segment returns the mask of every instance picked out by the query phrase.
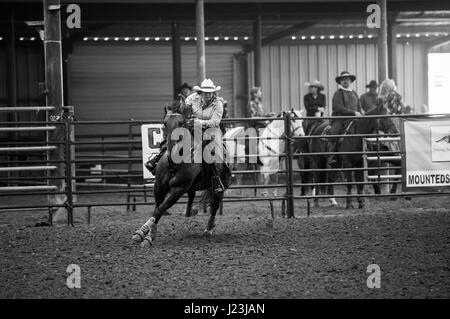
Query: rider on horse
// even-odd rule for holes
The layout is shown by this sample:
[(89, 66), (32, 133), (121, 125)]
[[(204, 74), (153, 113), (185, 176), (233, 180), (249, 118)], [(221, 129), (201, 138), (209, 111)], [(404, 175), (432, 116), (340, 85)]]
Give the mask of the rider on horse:
[[(221, 136), (221, 131), (219, 127), (223, 114), (223, 108), (222, 99), (217, 96), (216, 92), (222, 88), (219, 86), (214, 86), (213, 82), (209, 79), (204, 79), (200, 86), (194, 86), (193, 90), (197, 91), (188, 96), (184, 101), (185, 106), (192, 108), (192, 118), (187, 121), (187, 125), (191, 128), (198, 124), (203, 129), (210, 129), (215, 139), (206, 142), (213, 143), (221, 143), (221, 138), (216, 138)], [(212, 191), (215, 193), (223, 192), (225, 188), (220, 178), (221, 171), (221, 167), (217, 162), (209, 163), (207, 164), (212, 174)], [(163, 146), (158, 154), (149, 160), (146, 164), (147, 169), (154, 174), (158, 162), (167, 148)], [(222, 147), (222, 144), (217, 147)]]
[[(332, 116), (361, 116), (361, 108), (358, 94), (349, 87), (356, 80), (356, 76), (344, 70), (335, 80), (339, 85), (339, 89), (334, 94), (332, 100)], [(333, 135), (337, 135), (342, 134), (344, 129), (348, 127), (350, 121), (345, 119), (332, 119), (331, 127), (326, 134)], [(337, 138), (328, 138), (328, 146), (329, 152), (336, 152), (338, 140)], [(334, 167), (337, 163), (337, 155), (331, 155), (329, 159), (329, 165)]]
[[(326, 106), (326, 95), (320, 92), (324, 90), (324, 86), (317, 80), (305, 84), (308, 86), (309, 92), (308, 94), (304, 95), (304, 104), (306, 111), (306, 117), (322, 117)], [(317, 121), (304, 119), (303, 122), (303, 128), (306, 135), (309, 135), (312, 128), (315, 124), (320, 123)]]

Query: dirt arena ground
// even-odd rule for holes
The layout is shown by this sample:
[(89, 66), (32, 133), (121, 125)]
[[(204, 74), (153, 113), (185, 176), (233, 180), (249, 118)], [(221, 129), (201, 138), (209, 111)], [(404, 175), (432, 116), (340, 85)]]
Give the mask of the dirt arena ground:
[[(324, 208), (314, 209), (312, 217), (306, 217), (305, 202), (296, 201), (296, 219), (287, 219), (280, 217), (280, 203), (275, 204), (275, 219), (271, 219), (268, 202), (225, 203), (223, 216), (218, 216), (214, 237), (204, 237), (202, 233), (208, 218), (202, 212), (191, 218), (183, 217), (184, 205), (176, 205), (159, 223), (159, 236), (154, 246), (145, 250), (131, 242), (131, 234), (148, 218), (149, 206), (139, 206), (137, 212), (126, 212), (124, 207), (98, 207), (93, 209), (91, 224), (86, 224), (86, 208), (75, 211), (76, 227), (28, 227), (46, 219), (46, 212), (0, 212), (0, 298), (428, 298), (450, 298), (450, 197), (430, 197), (395, 201), (371, 199), (365, 210), (352, 210)], [(66, 269), (69, 264), (78, 264), (81, 269), (81, 289), (69, 289), (66, 285)], [(381, 269), (381, 289), (367, 288), (367, 267), (376, 263)], [(89, 196), (79, 199), (85, 202), (104, 200), (125, 200), (122, 196), (108, 197)]]

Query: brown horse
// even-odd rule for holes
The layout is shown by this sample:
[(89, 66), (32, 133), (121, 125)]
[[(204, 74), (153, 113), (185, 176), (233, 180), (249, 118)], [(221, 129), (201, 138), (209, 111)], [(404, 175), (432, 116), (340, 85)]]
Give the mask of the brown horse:
[[(203, 169), (203, 163), (189, 162), (174, 163), (172, 157), (173, 151), (178, 151), (176, 148), (185, 136), (178, 136), (177, 140), (172, 139), (172, 133), (179, 128), (187, 128), (187, 120), (191, 118), (192, 110), (184, 105), (182, 107), (168, 112), (164, 120), (165, 130), (167, 141), (167, 149), (157, 165), (156, 169), (155, 184), (154, 188), (155, 208), (152, 215), (132, 237), (133, 241), (137, 243), (141, 243), (142, 247), (150, 246), (155, 241), (157, 230), (157, 225), (163, 213), (177, 202), (181, 196), (188, 193), (188, 204), (186, 210), (186, 216), (190, 216), (193, 214), (192, 207), (196, 191), (204, 190), (203, 197), (210, 207), (210, 217), (205, 230), (205, 234), (211, 235), (215, 226), (215, 215), (223, 199), (223, 192), (215, 194), (211, 192), (211, 175)], [(229, 187), (231, 179), (231, 172), (225, 163), (221, 163), (222, 167), (221, 174), (222, 181), (225, 188)], [(202, 141), (191, 141), (192, 150), (198, 145), (202, 145)]]
[[(362, 137), (344, 137), (337, 147), (337, 152), (344, 153), (338, 155), (338, 168), (342, 167), (349, 170), (344, 170), (344, 176), (347, 183), (347, 196), (352, 194), (353, 183), (351, 184), (354, 175), (355, 182), (362, 182), (356, 186), (358, 195), (362, 195), (364, 190), (364, 170), (358, 170), (352, 171), (351, 168), (363, 168), (363, 158), (362, 154), (344, 154), (351, 152), (362, 152)], [(375, 118), (365, 118), (363, 117), (352, 120), (348, 130), (345, 134), (354, 135), (359, 135), (372, 134), (377, 132), (380, 125), (384, 127), (393, 127), (392, 120), (388, 118), (377, 119)], [(314, 138), (309, 143), (309, 151), (313, 153), (320, 152), (328, 152), (327, 141), (324, 139)], [(322, 171), (313, 173), (314, 182), (326, 183), (325, 181), (335, 182), (337, 176), (336, 171), (325, 173)], [(327, 168), (327, 160), (328, 156), (317, 155), (310, 158), (311, 168), (316, 169), (323, 169)], [(386, 109), (380, 104), (364, 114), (366, 115), (386, 115)], [(328, 123), (324, 122), (313, 129), (311, 135), (322, 135)], [(330, 196), (334, 194), (334, 189), (332, 185), (321, 187), (323, 192), (327, 192)], [(364, 197), (358, 196), (359, 209), (366, 207)], [(352, 198), (349, 196), (346, 199), (346, 209), (353, 208)]]

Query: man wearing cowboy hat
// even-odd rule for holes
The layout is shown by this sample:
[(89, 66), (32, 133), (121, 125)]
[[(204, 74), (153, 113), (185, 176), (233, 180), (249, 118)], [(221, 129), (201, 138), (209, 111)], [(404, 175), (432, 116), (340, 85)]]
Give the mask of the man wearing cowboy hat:
[[(320, 92), (324, 90), (324, 86), (317, 80), (304, 84), (309, 87), (309, 93), (304, 96), (304, 104), (306, 111), (306, 116), (311, 117), (322, 117), (326, 106), (326, 95)], [(309, 131), (313, 124), (319, 123), (318, 121), (308, 120), (304, 120), (302, 124), (303, 124), (303, 128), (305, 133), (309, 136)]]
[[(339, 89), (334, 94), (332, 100), (332, 116), (361, 116), (361, 108), (358, 94), (350, 88), (351, 84), (356, 80), (356, 76), (351, 74), (347, 71), (343, 71), (340, 75), (335, 78), (336, 81), (339, 85)], [(344, 119), (333, 119), (328, 134), (333, 135), (337, 135), (341, 134), (343, 129), (348, 125), (349, 121)], [(337, 140), (336, 138), (330, 138), (328, 140), (329, 152), (336, 152)], [(337, 157), (334, 155), (330, 155), (329, 162), (330, 166), (335, 166), (337, 163)]]
[[(215, 147), (223, 150), (222, 139), (221, 140), (222, 135), (220, 127), (220, 123), (222, 119), (224, 110), (223, 105), (223, 99), (217, 96), (216, 92), (220, 90), (221, 86), (215, 86), (211, 79), (204, 79), (200, 86), (194, 86), (195, 93), (188, 96), (185, 101), (185, 105), (192, 108), (192, 116), (193, 118), (188, 121), (188, 126), (200, 125), (204, 129), (208, 129), (209, 135), (213, 135), (215, 137), (208, 143), (216, 143)], [(212, 181), (212, 188), (214, 193), (224, 192), (225, 188), (220, 178), (222, 166), (215, 162), (208, 165), (213, 176)], [(222, 164), (225, 165), (225, 160), (222, 155)]]
[(365, 85), (367, 86), (365, 87), (369, 89), (369, 91), (360, 96), (361, 109), (362, 108), (364, 112), (366, 112), (370, 110), (376, 106), (376, 102), (377, 100), (378, 94), (377, 90), (378, 86), (377, 82), (375, 80), (371, 80), (369, 84)]

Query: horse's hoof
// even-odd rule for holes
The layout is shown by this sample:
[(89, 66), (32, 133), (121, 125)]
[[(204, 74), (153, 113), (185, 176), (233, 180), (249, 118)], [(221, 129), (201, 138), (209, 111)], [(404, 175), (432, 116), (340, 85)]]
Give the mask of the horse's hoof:
[(205, 229), (204, 234), (206, 237), (210, 237), (213, 236), (214, 230), (215, 229), (207, 230), (209, 229)]
[(153, 245), (153, 241), (151, 237), (148, 236), (147, 235), (141, 243), (140, 246), (143, 248), (148, 248), (152, 246)]
[(360, 203), (358, 206), (359, 209), (364, 209), (365, 208), (365, 204), (364, 203)]
[(141, 243), (143, 241), (143, 237), (142, 237), (136, 233), (136, 235), (135, 233), (132, 237), (132, 241), (135, 243)]

